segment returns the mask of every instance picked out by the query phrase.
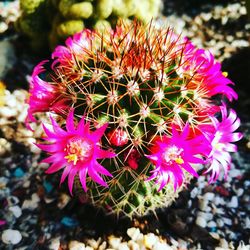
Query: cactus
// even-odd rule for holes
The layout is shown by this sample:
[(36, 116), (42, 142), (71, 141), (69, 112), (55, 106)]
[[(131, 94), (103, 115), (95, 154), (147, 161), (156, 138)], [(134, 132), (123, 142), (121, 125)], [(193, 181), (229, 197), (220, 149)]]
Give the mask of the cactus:
[[(96, 0), (90, 1), (68, 0), (20, 0), (20, 6), (22, 13), (22, 15), (17, 22), (16, 26), (20, 32), (24, 34), (30, 38), (32, 43), (37, 45), (33, 46), (39, 52), (43, 47), (47, 48), (48, 43), (52, 49), (58, 44), (64, 42), (67, 37), (81, 30), (85, 27), (92, 29), (92, 28), (103, 30), (103, 27), (111, 26), (115, 26), (119, 18), (130, 19), (136, 18), (146, 22), (150, 21), (152, 17), (157, 17), (159, 14), (161, 6), (161, 0), (143, 0), (139, 1), (135, 0)], [(45, 39), (40, 40), (39, 45), (37, 41), (38, 34), (44, 34)], [(35, 16), (36, 21), (33, 20)]]
[(230, 100), (237, 99), (237, 95), (230, 86), (231, 82), (220, 69), (220, 63), (216, 62), (210, 52), (197, 48), (187, 39), (176, 35), (172, 29), (156, 29), (152, 23), (146, 26), (138, 22), (128, 24), (122, 23), (113, 30), (107, 29), (100, 33), (86, 29), (67, 39), (65, 46), (58, 46), (52, 54), (52, 61), (42, 61), (34, 70), (31, 83), (27, 123), (36, 122), (36, 112), (54, 113), (56, 118), (51, 117), (52, 131), (44, 125), (45, 141), (37, 145), (43, 150), (49, 152), (50, 156), (43, 161), (52, 164), (46, 172), (50, 174), (63, 169), (61, 183), (68, 177), (68, 184), (70, 192), (86, 198), (94, 205), (105, 208), (107, 211), (128, 216), (143, 215), (157, 208), (170, 205), (192, 177), (198, 177), (199, 169), (205, 169), (205, 174), (211, 174), (210, 182), (214, 182), (220, 175), (227, 174), (231, 159), (229, 152), (236, 152), (236, 146), (231, 143), (238, 140), (243, 136), (238, 132), (234, 132), (239, 126), (240, 122), (234, 111), (227, 108), (225, 102), (215, 101), (217, 95)]

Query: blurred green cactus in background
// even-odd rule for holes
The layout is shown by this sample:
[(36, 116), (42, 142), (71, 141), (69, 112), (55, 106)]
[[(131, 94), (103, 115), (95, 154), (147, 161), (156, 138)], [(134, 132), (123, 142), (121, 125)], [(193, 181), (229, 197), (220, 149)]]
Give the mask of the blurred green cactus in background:
[(32, 48), (37, 51), (41, 49), (50, 47), (52, 49), (58, 44), (63, 42), (67, 37), (77, 32), (81, 31), (84, 27), (92, 29), (92, 28), (100, 30), (109, 27), (113, 27), (117, 24), (117, 20), (121, 18), (125, 20), (138, 19), (144, 22), (148, 22), (153, 18), (157, 17), (160, 12), (162, 2), (159, 0), (143, 0), (139, 1), (135, 0), (87, 0), (83, 1), (75, 0), (20, 0), (20, 6), (22, 14), (16, 23), (16, 27), (19, 32), (30, 38)]

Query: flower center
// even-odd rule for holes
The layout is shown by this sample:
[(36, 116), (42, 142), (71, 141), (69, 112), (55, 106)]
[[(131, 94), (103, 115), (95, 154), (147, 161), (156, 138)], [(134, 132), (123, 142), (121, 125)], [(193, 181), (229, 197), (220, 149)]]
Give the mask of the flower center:
[(72, 138), (68, 143), (65, 148), (65, 150), (67, 154), (64, 158), (68, 160), (68, 162), (73, 162), (73, 163), (75, 166), (78, 161), (85, 162), (91, 158), (93, 154), (94, 145), (93, 144), (90, 140), (81, 138)]
[(172, 163), (174, 162), (178, 164), (183, 164), (184, 162), (184, 160), (183, 160), (181, 155), (183, 151), (183, 149), (181, 148), (179, 148), (174, 145), (172, 146), (167, 148), (163, 154), (162, 153), (163, 160), (167, 163), (173, 164)]

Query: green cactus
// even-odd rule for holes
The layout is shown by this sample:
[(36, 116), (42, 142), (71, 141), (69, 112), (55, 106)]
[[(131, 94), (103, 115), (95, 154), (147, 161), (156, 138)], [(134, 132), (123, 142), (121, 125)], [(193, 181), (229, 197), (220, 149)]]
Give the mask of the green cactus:
[(79, 20), (69, 20), (64, 22), (63, 22), (58, 25), (57, 29), (57, 33), (60, 38), (64, 38), (64, 39), (71, 35), (72, 35), (83, 30), (84, 26), (84, 25), (83, 21)]
[[(63, 42), (67, 36), (71, 35), (73, 31), (79, 31), (81, 27), (93, 28), (103, 30), (103, 27), (113, 26), (114, 27), (120, 18), (127, 19), (132, 19), (136, 18), (145, 22), (149, 22), (152, 18), (157, 16), (160, 10), (161, 0), (143, 0), (139, 1), (135, 0), (94, 0), (90, 1), (86, 0), (85, 1), (77, 0), (20, 0), (20, 5), (22, 13), (20, 18), (17, 22), (18, 31), (26, 35), (35, 43), (41, 43), (38, 47), (39, 52), (43, 45), (47, 48), (48, 42), (52, 49), (59, 43)], [(40, 39), (40, 42), (34, 41), (37, 37), (30, 34), (32, 33), (41, 34), (45, 34), (47, 38)], [(35, 14), (37, 19), (40, 24), (39, 25), (32, 26), (33, 20), (32, 14)], [(25, 22), (25, 24), (19, 25), (20, 22)], [(54, 27), (56, 22), (58, 27)], [(76, 28), (72, 26), (76, 24)]]

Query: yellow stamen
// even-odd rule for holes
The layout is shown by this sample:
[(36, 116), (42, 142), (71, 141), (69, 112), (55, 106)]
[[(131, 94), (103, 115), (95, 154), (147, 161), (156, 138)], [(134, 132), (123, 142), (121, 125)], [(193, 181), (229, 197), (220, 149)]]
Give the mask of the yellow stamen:
[(65, 159), (69, 160), (67, 161), (69, 162), (73, 161), (73, 165), (77, 165), (76, 164), (78, 160), (78, 156), (75, 154), (71, 154), (66, 156), (65, 155)]
[(228, 76), (228, 72), (222, 72), (223, 76), (227, 77)]
[(182, 158), (180, 157), (179, 157), (175, 159), (175, 162), (178, 164), (183, 164), (184, 162)]

